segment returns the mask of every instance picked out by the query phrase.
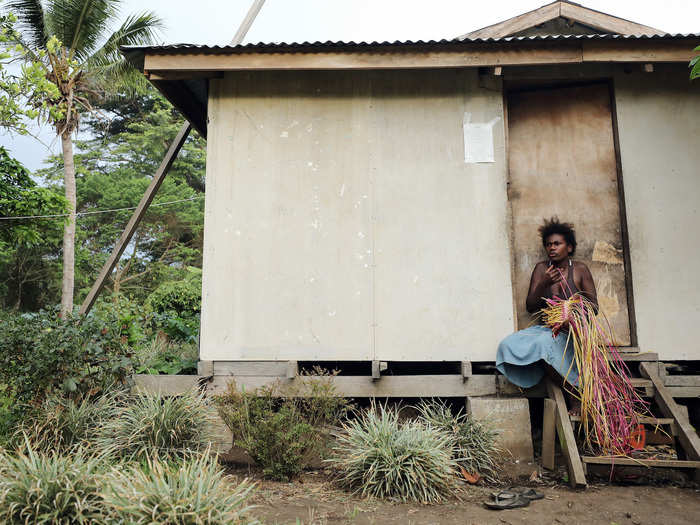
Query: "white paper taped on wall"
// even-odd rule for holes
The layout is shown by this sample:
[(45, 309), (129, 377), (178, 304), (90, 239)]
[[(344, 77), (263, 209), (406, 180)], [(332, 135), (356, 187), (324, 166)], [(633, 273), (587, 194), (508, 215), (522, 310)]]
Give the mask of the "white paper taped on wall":
[(493, 127), (499, 119), (499, 116), (486, 123), (470, 123), (471, 113), (465, 113), (463, 122), (464, 138), (465, 163), (491, 163), (495, 162), (493, 134)]

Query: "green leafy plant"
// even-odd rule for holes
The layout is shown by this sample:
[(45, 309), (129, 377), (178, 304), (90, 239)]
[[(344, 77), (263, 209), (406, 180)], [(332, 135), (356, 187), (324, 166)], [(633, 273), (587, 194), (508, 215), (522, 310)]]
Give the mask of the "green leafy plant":
[(209, 416), (210, 410), (202, 393), (195, 390), (191, 390), (179, 396), (166, 396), (159, 393), (137, 393), (115, 408), (101, 426), (96, 441), (99, 448), (118, 458), (139, 461), (151, 457), (185, 457), (188, 453), (205, 450), (212, 438)]
[(398, 408), (374, 404), (371, 409), (361, 412), (359, 416), (344, 423), (341, 431), (335, 434), (336, 440), (328, 463), (340, 471), (340, 482), (363, 496), (429, 503), (436, 503), (445, 499), (456, 486), (455, 470), (458, 466), (452, 455), (453, 440), (450, 435), (419, 420), (400, 420)]
[(94, 394), (111, 384), (123, 382), (131, 370), (130, 350), (123, 339), (119, 319), (114, 315), (59, 318), (57, 309), (52, 309), (33, 314), (6, 314), (0, 318), (0, 328), (4, 336), (0, 339), (0, 383), (12, 385), (18, 404), (38, 406), (49, 394), (61, 391), (69, 396), (79, 396), (87, 393)]
[[(690, 75), (690, 79), (693, 80), (700, 77), (700, 54), (696, 55), (690, 60), (689, 67), (691, 68)], [(700, 46), (694, 48), (695, 53), (700, 53)]]
[(158, 355), (154, 360), (137, 368), (135, 372), (139, 374), (172, 374), (197, 374), (197, 365), (198, 359), (195, 357), (185, 357), (177, 351), (170, 350)]
[(338, 394), (332, 382), (333, 375), (316, 368), (311, 374), (297, 377), (292, 385), (285, 388), (278, 382), (249, 392), (243, 391), (239, 392), (234, 381), (229, 385), (226, 393), (214, 399), (220, 415), (233, 434), (235, 445), (244, 449), (262, 469), (265, 476), (276, 480), (287, 480), (297, 475), (307, 466), (313, 457), (325, 455), (332, 425), (338, 425), (348, 409), (348, 401)]
[(199, 333), (201, 302), (201, 271), (191, 273), (186, 279), (179, 281), (169, 281), (162, 284), (152, 293), (148, 297), (146, 301), (147, 310), (153, 314), (153, 325), (162, 330), (172, 339), (195, 342)]
[(498, 482), (499, 461), (504, 453), (496, 446), (497, 430), (488, 421), (475, 419), (469, 414), (464, 413), (461, 409), (455, 414), (445, 402), (433, 399), (423, 401), (415, 407), (419, 415), (419, 420), (432, 427), (441, 431), (450, 437), (451, 441), (452, 459), (469, 474), (478, 474), (493, 482)]
[(69, 455), (49, 454), (38, 453), (28, 446), (25, 451), (10, 455), (0, 451), (0, 522), (9, 524), (60, 525), (103, 523), (101, 508), (102, 474), (102, 464), (99, 458), (91, 457), (79, 451)]
[(111, 481), (104, 494), (104, 500), (111, 520), (115, 523), (150, 523), (194, 525), (252, 524), (258, 523), (247, 515), (251, 507), (246, 503), (255, 487), (245, 480), (234, 486), (224, 476), (215, 460), (206, 453), (197, 457), (186, 458), (181, 464), (164, 463), (157, 460), (149, 460), (145, 468), (133, 467), (124, 472), (115, 471)]
[(21, 421), (23, 414), (17, 405), (16, 397), (11, 385), (4, 383), (0, 383), (0, 448), (7, 445), (16, 427)]

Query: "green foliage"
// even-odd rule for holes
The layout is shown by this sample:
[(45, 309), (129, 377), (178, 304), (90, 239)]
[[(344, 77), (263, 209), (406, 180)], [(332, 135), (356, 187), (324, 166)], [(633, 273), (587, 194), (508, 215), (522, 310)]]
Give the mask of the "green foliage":
[(164, 352), (157, 355), (154, 359), (139, 367), (134, 371), (138, 374), (150, 374), (157, 375), (161, 374), (174, 375), (181, 375), (196, 374), (197, 370), (198, 357), (196, 355), (188, 357), (181, 352), (179, 352), (174, 349), (169, 349)]
[(155, 326), (162, 329), (170, 338), (192, 342), (196, 342), (199, 331), (201, 303), (201, 270), (195, 268), (190, 277), (180, 281), (168, 281), (162, 284), (152, 293), (148, 297), (146, 301), (147, 310), (153, 312), (153, 321)]
[(246, 516), (251, 507), (246, 503), (255, 486), (245, 481), (233, 486), (224, 476), (216, 461), (207, 454), (197, 457), (191, 457), (179, 464), (165, 463), (152, 459), (144, 469), (133, 467), (124, 472), (115, 472), (104, 496), (111, 523), (148, 523), (194, 525), (254, 524), (258, 522)]
[[(202, 279), (195, 273), (201, 269), (202, 255), (204, 201), (203, 197), (206, 151), (206, 142), (193, 133), (186, 142), (143, 219), (127, 251), (107, 285), (115, 293), (126, 295), (141, 303), (162, 284), (171, 281), (189, 281)], [(74, 157), (77, 176), (77, 212), (135, 207), (142, 197), (172, 140), (183, 123), (183, 119), (169, 103), (151, 90), (141, 96), (139, 104), (121, 113), (112, 113), (119, 124), (114, 130), (110, 127), (105, 131), (96, 120), (91, 129), (99, 138), (78, 142), (79, 152)], [(80, 216), (77, 223), (76, 268), (76, 288), (78, 295), (86, 294), (131, 215), (132, 209), (109, 213)], [(46, 185), (53, 187), (58, 185), (63, 176), (63, 157), (56, 156), (49, 158), (49, 167), (39, 172)], [(173, 205), (159, 206), (162, 202), (183, 201)], [(115, 105), (110, 101), (105, 111), (112, 111)], [(122, 104), (127, 105), (126, 99), (121, 98)]]
[(431, 427), (439, 430), (450, 436), (452, 443), (452, 458), (471, 475), (477, 473), (491, 482), (497, 482), (499, 461), (503, 453), (496, 445), (496, 439), (499, 433), (492, 424), (484, 420), (480, 421), (475, 419), (469, 414), (464, 413), (461, 409), (455, 415), (445, 402), (434, 400), (424, 400), (416, 407), (420, 420)]
[[(693, 80), (700, 77), (700, 54), (692, 58), (689, 64), (690, 69), (691, 67), (690, 75), (690, 79)], [(695, 53), (700, 53), (700, 46), (699, 46), (694, 49)]]
[[(47, 78), (41, 55), (37, 56), (29, 53), (20, 45), (12, 45), (21, 39), (14, 26), (17, 20), (13, 13), (0, 13), (0, 128), (24, 135), (28, 133), (27, 121), (38, 117), (41, 111), (47, 111), (53, 101), (57, 99), (59, 95), (57, 87)], [(5, 67), (9, 60), (14, 60), (20, 58), (25, 62), (18, 74), (10, 74)]]
[(314, 456), (321, 456), (326, 452), (331, 425), (337, 425), (348, 410), (348, 401), (339, 396), (328, 374), (316, 369), (313, 376), (303, 375), (295, 378), (295, 386), (288, 388), (283, 392), (279, 383), (249, 392), (238, 392), (235, 383), (229, 384), (228, 391), (215, 399), (220, 415), (233, 434), (234, 444), (244, 449), (262, 469), (265, 476), (276, 480), (287, 480), (299, 474)]
[(196, 314), (200, 313), (201, 307), (201, 284), (200, 280), (191, 279), (180, 281), (172, 281), (164, 283), (157, 288), (147, 299), (147, 304), (150, 309), (156, 313), (165, 313), (173, 311), (183, 314)]
[(19, 404), (40, 404), (50, 393), (62, 391), (69, 396), (98, 392), (107, 385), (122, 382), (131, 371), (131, 361), (118, 318), (108, 312), (103, 318), (93, 315), (60, 319), (56, 309), (32, 314), (5, 314), (0, 317), (0, 328), (3, 334), (0, 344), (0, 384), (11, 385)]
[(63, 525), (103, 523), (101, 510), (102, 466), (99, 459), (87, 456), (82, 452), (62, 456), (54, 453), (48, 455), (39, 453), (28, 447), (26, 451), (11, 455), (0, 451), (0, 522), (8, 524)]
[[(30, 306), (33, 298), (39, 297), (48, 292), (47, 288), (58, 267), (56, 261), (62, 233), (62, 219), (25, 219), (0, 221), (0, 291), (6, 305), (19, 309), (23, 306)], [(65, 212), (66, 202), (58, 189), (38, 186), (30, 176), (28, 171), (17, 161), (9, 156), (5, 148), (0, 147), (0, 216), (13, 217), (61, 214)]]
[(419, 420), (400, 421), (399, 409), (380, 405), (375, 406), (343, 424), (342, 432), (336, 433), (336, 440), (329, 463), (341, 471), (341, 482), (364, 496), (430, 503), (440, 502), (451, 493), (456, 483), (454, 473), (458, 466), (452, 455), (453, 437)]
[(194, 390), (179, 396), (165, 396), (158, 393), (137, 393), (115, 408), (100, 428), (100, 434), (96, 441), (98, 448), (108, 452), (115, 457), (130, 461), (156, 457), (183, 458), (189, 453), (205, 450), (211, 440), (211, 428), (208, 415), (210, 410), (202, 394)]
[(15, 393), (11, 386), (5, 383), (0, 383), (0, 449), (8, 445), (8, 442), (17, 425), (21, 423), (23, 413), (18, 407)]

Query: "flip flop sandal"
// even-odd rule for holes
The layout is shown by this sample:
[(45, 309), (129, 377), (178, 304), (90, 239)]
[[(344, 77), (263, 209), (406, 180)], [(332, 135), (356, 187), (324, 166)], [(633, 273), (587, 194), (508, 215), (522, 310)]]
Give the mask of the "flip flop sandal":
[(494, 501), (490, 502), (484, 502), (484, 505), (488, 508), (492, 510), (503, 510), (519, 508), (526, 507), (530, 504), (530, 500), (526, 498), (516, 494), (516, 497), (508, 497), (504, 499), (494, 498)]
[(490, 493), (493, 500), (505, 500), (514, 498), (518, 497), (519, 494), (511, 490), (507, 489), (502, 491)]
[(512, 489), (512, 491), (527, 499), (531, 501), (543, 499), (544, 498), (544, 494), (535, 490), (531, 488), (525, 488), (517, 487), (519, 488)]
[(500, 491), (500, 492), (490, 494), (494, 500), (505, 500), (515, 498), (519, 496), (523, 497), (531, 501), (542, 499), (544, 498), (544, 494), (531, 488), (519, 487), (514, 488)]

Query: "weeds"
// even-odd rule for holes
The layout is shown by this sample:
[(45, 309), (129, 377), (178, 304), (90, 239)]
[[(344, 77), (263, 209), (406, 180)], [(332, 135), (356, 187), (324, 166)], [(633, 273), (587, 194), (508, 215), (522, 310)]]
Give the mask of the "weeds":
[(454, 473), (458, 466), (456, 461), (452, 459), (452, 436), (418, 420), (399, 421), (399, 408), (376, 405), (355, 419), (350, 420), (344, 424), (342, 432), (338, 432), (329, 463), (341, 471), (341, 482), (364, 496), (430, 503), (440, 502), (451, 493), (456, 483)]
[(279, 382), (250, 392), (239, 392), (234, 382), (230, 384), (226, 393), (215, 399), (220, 415), (233, 434), (235, 445), (244, 449), (263, 470), (263, 474), (272, 479), (287, 480), (299, 474), (314, 456), (324, 456), (330, 435), (330, 426), (337, 425), (348, 409), (348, 401), (338, 395), (330, 378), (334, 375), (315, 368), (312, 375), (303, 375), (296, 378), (293, 385), (283, 390)]

